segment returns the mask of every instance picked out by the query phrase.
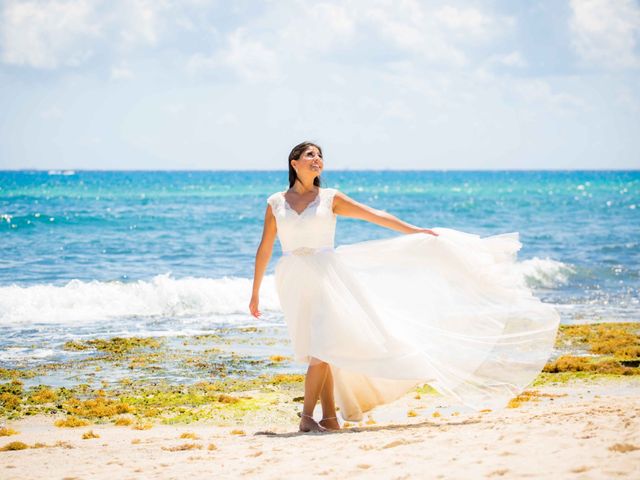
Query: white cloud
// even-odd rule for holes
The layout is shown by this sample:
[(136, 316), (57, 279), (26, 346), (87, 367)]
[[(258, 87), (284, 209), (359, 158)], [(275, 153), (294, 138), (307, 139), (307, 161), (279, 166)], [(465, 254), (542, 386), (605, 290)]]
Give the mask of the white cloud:
[(568, 93), (555, 91), (547, 81), (536, 79), (522, 79), (514, 81), (513, 86), (513, 90), (524, 100), (529, 103), (553, 109), (560, 113), (566, 113), (578, 110), (586, 110), (590, 107), (583, 99), (575, 95)]
[[(203, 12), (214, 15), (221, 5), (166, 0), (54, 0), (41, 2), (9, 0), (5, 7), (1, 25), (3, 58), (6, 63), (49, 69), (67, 65), (78, 65), (97, 55), (116, 65), (125, 61), (134, 48), (163, 48), (163, 40), (171, 40), (171, 54), (184, 57), (190, 71), (231, 72), (238, 78), (251, 82), (277, 80), (297, 67), (321, 61), (365, 66), (382, 58), (394, 61), (409, 59), (427, 65), (462, 67), (474, 62), (473, 49), (503, 35), (514, 22), (509, 18), (485, 9), (461, 6), (435, 6), (414, 0), (326, 1), (311, 3), (295, 0), (274, 3), (264, 10), (248, 9), (244, 19), (235, 24), (213, 24), (199, 21)], [(210, 37), (212, 31), (225, 36), (212, 52), (193, 53), (193, 39)], [(111, 79), (131, 78), (129, 74), (120, 67), (113, 67)]]
[(236, 114), (232, 113), (225, 113), (216, 119), (215, 123), (220, 126), (231, 126), (235, 127), (240, 124), (239, 120)]
[(5, 4), (2, 14), (2, 59), (4, 63), (50, 69), (63, 65), (75, 66), (82, 63), (92, 56), (91, 40), (100, 35), (100, 27), (93, 19), (93, 7), (88, 1), (82, 0), (67, 1), (35, 2), (10, 1)]
[(476, 36), (485, 36), (490, 34), (490, 28), (495, 22), (487, 15), (474, 8), (458, 8), (450, 6), (445, 6), (434, 12), (434, 17), (437, 23), (452, 30), (461, 31), (467, 35)]
[(398, 48), (412, 54), (416, 54), (428, 62), (441, 63), (456, 66), (461, 66), (467, 63), (465, 52), (449, 41), (437, 24), (433, 22), (434, 17), (429, 15), (418, 2), (403, 2), (396, 8), (375, 8), (367, 9), (363, 16), (383, 38)]
[(138, 46), (153, 46), (158, 44), (165, 18), (170, 16), (181, 6), (164, 0), (121, 0), (110, 2), (91, 0), (67, 0), (29, 1), (9, 0), (5, 4), (0, 17), (2, 59), (4, 63), (43, 69), (53, 69), (63, 66), (78, 66), (98, 54), (108, 54), (112, 52), (120, 55)]
[(308, 64), (309, 54), (330, 53), (334, 48), (347, 45), (355, 33), (355, 25), (352, 13), (338, 3), (324, 2), (311, 5), (300, 2), (284, 2), (275, 6), (266, 16), (258, 17), (254, 23), (249, 22), (227, 33), (222, 45), (210, 54), (198, 53), (190, 56), (187, 62), (187, 68), (190, 73), (212, 73), (220, 75), (230, 72), (237, 78), (250, 83), (278, 81), (287, 76), (282, 67)]
[(125, 66), (115, 66), (111, 68), (110, 78), (113, 80), (124, 80), (133, 78), (134, 76), (133, 72), (129, 68)]
[[(278, 19), (282, 24), (279, 29), (278, 42), (284, 46), (288, 46), (288, 50), (304, 53), (311, 51), (327, 52), (331, 49), (352, 39), (355, 33), (355, 19), (353, 13), (341, 4), (320, 3), (309, 7), (302, 5), (299, 12), (294, 15), (297, 20), (291, 21), (287, 18)], [(291, 14), (287, 11), (287, 17)]]
[[(271, 9), (227, 34), (226, 42), (210, 54), (198, 53), (189, 58), (187, 65), (191, 73), (232, 71), (238, 78), (251, 82), (278, 80), (311, 66), (321, 66), (324, 73), (329, 64), (346, 66), (350, 68), (366, 68), (376, 63), (408, 60), (424, 66), (463, 67), (474, 61), (473, 50), (478, 46), (483, 46), (508, 32), (514, 23), (511, 18), (475, 8), (433, 7), (414, 0), (377, 0), (348, 2), (328, 1), (313, 4), (297, 1), (277, 3)], [(518, 62), (516, 58), (508, 58), (504, 61)]]
[(168, 7), (167, 1), (135, 0), (121, 1), (116, 17), (116, 24), (120, 31), (120, 36), (124, 44), (132, 46), (139, 44), (155, 45), (158, 41), (161, 16)]
[(260, 41), (250, 37), (245, 29), (239, 28), (230, 35), (228, 45), (219, 54), (220, 61), (228, 66), (238, 73), (238, 75), (250, 81), (269, 80), (273, 80), (279, 76), (278, 59), (276, 52), (269, 48)]
[(640, 99), (634, 91), (630, 88), (626, 86), (621, 86), (618, 90), (616, 95), (615, 102), (618, 106), (627, 111), (633, 112), (635, 115), (640, 114)]
[(50, 119), (55, 120), (63, 118), (63, 113), (62, 109), (57, 106), (53, 106), (51, 107), (46, 109), (40, 112), (40, 114), (41, 118), (46, 119)]
[(640, 67), (640, 60), (636, 52), (640, 35), (640, 6), (633, 0), (571, 0), (571, 6), (573, 13), (570, 23), (573, 47), (585, 63), (612, 68)]
[(186, 110), (186, 105), (182, 102), (174, 102), (167, 104), (164, 106), (164, 110), (169, 113), (174, 114), (180, 114)]
[(402, 2), (386, 2), (375, 7), (364, 5), (359, 17), (369, 22), (375, 31), (398, 48), (415, 55), (426, 62), (457, 67), (468, 65), (471, 61), (469, 49), (486, 43), (507, 33), (515, 23), (511, 18), (469, 7), (458, 7), (446, 6), (435, 9), (413, 0), (407, 0)]
[(275, 51), (268, 47), (261, 41), (250, 36), (245, 28), (238, 28), (227, 36), (226, 43), (223, 47), (209, 56), (198, 54), (193, 55), (188, 61), (187, 68), (192, 73), (230, 70), (241, 79), (249, 82), (272, 81), (281, 77), (278, 56)]
[(497, 65), (501, 65), (509, 67), (522, 68), (526, 67), (527, 63), (520, 52), (516, 51), (503, 55), (495, 55), (490, 58), (489, 63)]
[(397, 119), (410, 121), (415, 119), (415, 112), (413, 108), (412, 108), (404, 102), (399, 100), (394, 100), (389, 102), (385, 105), (384, 110), (385, 115), (389, 118), (397, 118)]

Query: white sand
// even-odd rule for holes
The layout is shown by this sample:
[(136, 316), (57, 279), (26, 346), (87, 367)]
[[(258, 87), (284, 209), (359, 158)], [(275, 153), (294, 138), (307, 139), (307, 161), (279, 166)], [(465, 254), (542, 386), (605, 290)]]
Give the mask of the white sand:
[[(83, 479), (171, 478), (185, 479), (214, 478), (238, 478), (295, 479), (319, 476), (325, 478), (380, 478), (389, 479), (422, 478), (472, 479), (479, 478), (568, 478), (583, 479), (640, 478), (640, 379), (630, 378), (623, 381), (575, 382), (569, 385), (535, 388), (538, 392), (563, 396), (522, 403), (521, 407), (496, 412), (451, 414), (454, 410), (431, 394), (419, 400), (410, 395), (392, 404), (376, 409), (372, 416), (378, 423), (329, 434), (299, 434), (295, 419), (280, 425), (224, 427), (201, 424), (170, 426), (156, 425), (148, 431), (102, 424), (73, 429), (55, 428), (51, 418), (41, 417), (9, 422), (8, 426), (20, 431), (18, 435), (0, 438), (0, 447), (11, 441), (53, 444), (62, 440), (66, 445), (0, 453), (0, 479), (78, 478)], [(167, 449), (190, 443), (197, 444), (201, 449), (173, 451)], [(82, 434), (92, 429), (100, 438), (82, 440)], [(201, 438), (195, 440), (178, 438), (184, 432), (193, 432)], [(246, 435), (230, 434), (235, 427), (245, 429)], [(417, 417), (406, 417), (410, 408), (417, 412)], [(431, 416), (435, 410), (442, 412), (440, 418)], [(208, 444), (215, 444), (216, 450), (208, 450)], [(271, 435), (258, 433), (271, 430)]]

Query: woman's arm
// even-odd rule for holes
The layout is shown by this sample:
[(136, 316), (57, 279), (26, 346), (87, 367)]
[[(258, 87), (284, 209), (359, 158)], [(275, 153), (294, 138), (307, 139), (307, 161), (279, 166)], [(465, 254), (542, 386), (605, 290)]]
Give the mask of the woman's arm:
[(385, 211), (376, 209), (360, 203), (352, 199), (341, 192), (336, 192), (333, 202), (333, 210), (335, 214), (367, 221), (394, 230), (407, 234), (412, 233), (425, 233), (437, 236), (439, 235), (431, 230), (418, 227), (403, 221)]
[(276, 221), (271, 209), (271, 205), (268, 205), (265, 214), (262, 238), (256, 253), (255, 262), (255, 267), (251, 300), (249, 307), (251, 315), (257, 318), (261, 315), (259, 308), (259, 292), (261, 283), (265, 272), (272, 255), (273, 247), (277, 231)]

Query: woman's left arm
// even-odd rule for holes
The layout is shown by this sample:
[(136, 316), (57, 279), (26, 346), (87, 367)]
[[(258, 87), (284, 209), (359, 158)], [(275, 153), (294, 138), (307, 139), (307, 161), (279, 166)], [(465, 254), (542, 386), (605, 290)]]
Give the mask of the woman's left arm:
[(394, 230), (407, 234), (414, 233), (426, 233), (431, 235), (438, 236), (438, 234), (429, 229), (421, 228), (403, 221), (385, 211), (376, 209), (360, 203), (354, 200), (338, 190), (335, 194), (333, 201), (333, 212), (337, 215), (360, 219)]

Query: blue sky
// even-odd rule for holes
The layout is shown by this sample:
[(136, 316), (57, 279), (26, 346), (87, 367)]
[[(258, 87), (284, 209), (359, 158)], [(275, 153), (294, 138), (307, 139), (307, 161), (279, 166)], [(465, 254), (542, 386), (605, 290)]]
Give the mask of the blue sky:
[(0, 169), (284, 169), (290, 147), (306, 138), (323, 145), (326, 169), (599, 169), (640, 168), (640, 5), (637, 0), (462, 1), (458, 2), (378, 0), (309, 2), (295, 1), (109, 0), (31, 1), (0, 0)]

